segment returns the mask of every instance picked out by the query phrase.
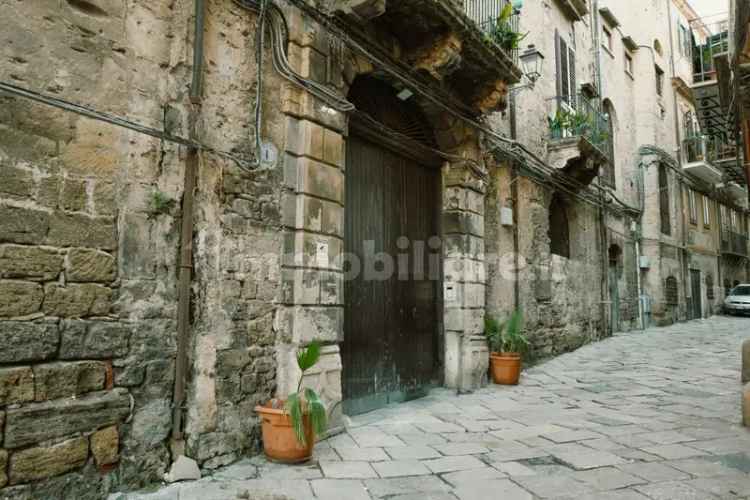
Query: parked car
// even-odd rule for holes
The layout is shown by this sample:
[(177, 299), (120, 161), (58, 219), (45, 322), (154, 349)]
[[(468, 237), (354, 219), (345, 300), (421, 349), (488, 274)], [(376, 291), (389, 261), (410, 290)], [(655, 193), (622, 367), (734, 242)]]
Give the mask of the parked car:
[(727, 314), (750, 314), (750, 284), (741, 284), (732, 289), (724, 302), (724, 309)]

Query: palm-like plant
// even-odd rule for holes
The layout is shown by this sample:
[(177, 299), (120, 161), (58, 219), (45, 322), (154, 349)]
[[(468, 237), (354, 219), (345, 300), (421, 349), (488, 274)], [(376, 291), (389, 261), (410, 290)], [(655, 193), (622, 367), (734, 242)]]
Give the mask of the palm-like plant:
[(528, 339), (521, 333), (523, 316), (520, 310), (513, 312), (507, 320), (500, 322), (495, 318), (489, 317), (485, 317), (485, 334), (493, 352), (508, 353), (523, 353), (528, 349), (529, 343)]
[(317, 364), (320, 357), (320, 344), (317, 340), (313, 342), (297, 353), (297, 362), (301, 371), (297, 391), (289, 395), (285, 404), (285, 411), (290, 417), (297, 440), (301, 445), (306, 446), (305, 420), (308, 418), (315, 436), (326, 432), (327, 420), (326, 408), (319, 395), (311, 388), (301, 388), (305, 372)]
[(492, 31), (492, 37), (496, 43), (506, 51), (517, 49), (520, 43), (529, 33), (522, 34), (514, 30), (511, 22), (511, 18), (513, 14), (513, 7), (511, 3), (507, 3), (502, 10), (499, 15)]

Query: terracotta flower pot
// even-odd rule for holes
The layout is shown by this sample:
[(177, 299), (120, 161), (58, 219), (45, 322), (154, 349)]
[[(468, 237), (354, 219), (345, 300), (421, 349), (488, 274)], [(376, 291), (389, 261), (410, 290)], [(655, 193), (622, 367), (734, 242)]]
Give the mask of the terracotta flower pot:
[(262, 419), (262, 435), (265, 455), (272, 461), (291, 464), (305, 462), (311, 458), (315, 441), (315, 437), (309, 417), (304, 416), (304, 425), (306, 440), (306, 445), (300, 444), (293, 429), (290, 416), (284, 413), (284, 409), (277, 409), (266, 406), (256, 406), (255, 410)]
[(492, 376), (494, 383), (504, 385), (518, 385), (521, 369), (521, 356), (517, 353), (492, 353), (490, 357)]

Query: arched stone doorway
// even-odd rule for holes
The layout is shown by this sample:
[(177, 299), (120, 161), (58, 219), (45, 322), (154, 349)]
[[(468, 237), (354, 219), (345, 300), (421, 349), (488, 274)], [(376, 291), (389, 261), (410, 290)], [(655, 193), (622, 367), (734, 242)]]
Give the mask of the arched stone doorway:
[(360, 76), (351, 85), (349, 98), (359, 110), (350, 117), (350, 132), (346, 146), (344, 240), (346, 261), (344, 269), (344, 339), (341, 346), (344, 412), (351, 415), (426, 394), (428, 388), (440, 382), (439, 328), (441, 281), (440, 234), (441, 158), (434, 153), (435, 138), (420, 108), (412, 102), (399, 100), (396, 90), (387, 83), (370, 76)]

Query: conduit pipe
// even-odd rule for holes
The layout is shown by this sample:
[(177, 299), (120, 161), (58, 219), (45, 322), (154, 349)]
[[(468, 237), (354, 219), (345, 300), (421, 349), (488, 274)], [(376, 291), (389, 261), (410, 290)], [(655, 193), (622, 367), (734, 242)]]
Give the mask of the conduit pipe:
[[(172, 441), (182, 444), (183, 438), (182, 422), (186, 388), (186, 376), (188, 361), (188, 351), (190, 327), (190, 294), (192, 274), (194, 215), (194, 195), (199, 159), (199, 150), (193, 146), (188, 148), (184, 174), (184, 188), (182, 208), (180, 255), (178, 291), (178, 310), (177, 347), (172, 414)], [(203, 59), (205, 16), (205, 0), (194, 0), (195, 13), (192, 79), (189, 96), (191, 105), (188, 118), (190, 139), (195, 140), (198, 134), (197, 127), (202, 98)]]

